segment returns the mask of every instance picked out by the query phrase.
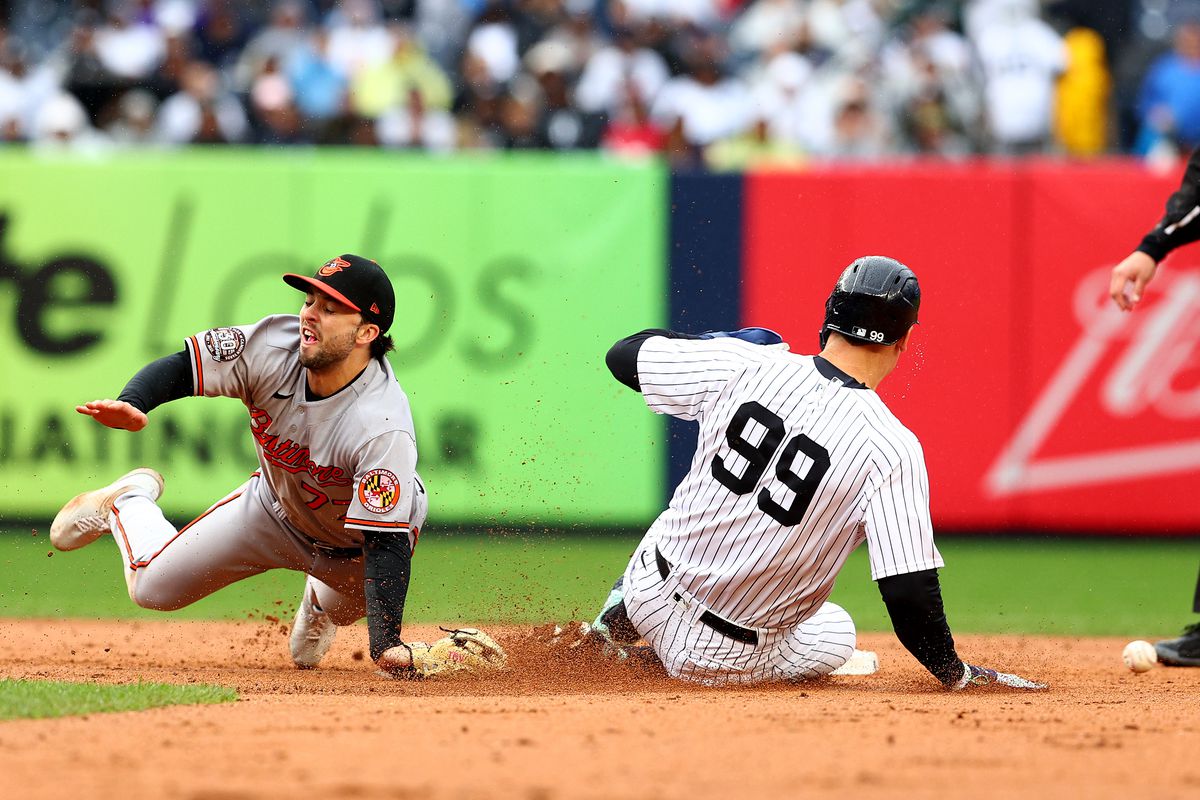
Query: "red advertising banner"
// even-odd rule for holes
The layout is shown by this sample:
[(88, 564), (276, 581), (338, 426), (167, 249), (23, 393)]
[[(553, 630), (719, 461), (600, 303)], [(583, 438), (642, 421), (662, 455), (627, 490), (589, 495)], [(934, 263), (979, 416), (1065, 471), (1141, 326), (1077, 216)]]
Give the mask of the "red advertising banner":
[(921, 279), (923, 304), (913, 347), (879, 390), (890, 407), (922, 441), (929, 469), (935, 525), (965, 530), (1044, 529), (1085, 532), (1196, 533), (1200, 527), (1200, 244), (1168, 258), (1137, 312), (1122, 315), (1107, 298), (1108, 274), (1156, 221), (1182, 173), (1156, 176), (1137, 163), (1070, 164), (1021, 162), (1008, 165), (938, 165), (845, 169), (747, 176), (743, 321), (778, 328), (798, 352), (815, 352), (824, 301), (841, 269), (859, 255), (887, 254), (909, 264)]

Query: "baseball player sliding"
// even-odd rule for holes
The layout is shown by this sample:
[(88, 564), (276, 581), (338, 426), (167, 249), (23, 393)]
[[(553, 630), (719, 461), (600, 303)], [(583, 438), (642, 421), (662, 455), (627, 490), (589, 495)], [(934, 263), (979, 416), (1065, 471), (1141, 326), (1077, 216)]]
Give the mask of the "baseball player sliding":
[(483, 672), (504, 666), (506, 654), (487, 634), (473, 629), (457, 630), (432, 645), (402, 641), (401, 630), (413, 551), (427, 514), (427, 495), (416, 470), (417, 452), (409, 402), (384, 355), (394, 347), (388, 334), (396, 302), (391, 282), (378, 263), (346, 253), (323, 264), (312, 277), (287, 273), (283, 281), (306, 294), (299, 315), (271, 315), (252, 325), (211, 329), (188, 338), (184, 349), (146, 365), (129, 382), (116, 400), (96, 400), (76, 409), (111, 428), (139, 431), (148, 424), (148, 413), (165, 402), (188, 396), (234, 396), (246, 405), (260, 466), (250, 479), (182, 529), (173, 528), (156, 504), (163, 491), (163, 478), (151, 468), (138, 468), (99, 489), (78, 495), (64, 506), (51, 525), (51, 541), (60, 551), (80, 548), (111, 531), (121, 551), (130, 598), (141, 607), (167, 611), (182, 608), (238, 580), (278, 567), (308, 574), (289, 640), (292, 659), (299, 668), (315, 667), (332, 645), (338, 627), (367, 617), (372, 659), (385, 674), (424, 677), (458, 671)]
[(814, 678), (832, 673), (854, 654), (856, 627), (846, 610), (826, 600), (850, 551), (866, 541), (871, 566), (900, 642), (946, 687), (956, 689), (994, 684), (1033, 689), (1045, 685), (961, 661), (944, 614), (937, 571), (944, 563), (934, 543), (929, 511), (927, 474), (919, 441), (887, 409), (875, 391), (907, 349), (921, 299), (917, 278), (905, 265), (885, 256), (858, 258), (844, 270), (827, 302), (819, 356), (791, 354), (776, 333), (759, 328), (695, 335), (649, 329), (616, 342), (606, 356), (614, 378), (642, 394), (651, 410), (700, 423), (699, 440), (692, 464), (668, 506), (645, 535), (589, 633), (623, 647), (644, 638), (671, 676), (707, 684)]

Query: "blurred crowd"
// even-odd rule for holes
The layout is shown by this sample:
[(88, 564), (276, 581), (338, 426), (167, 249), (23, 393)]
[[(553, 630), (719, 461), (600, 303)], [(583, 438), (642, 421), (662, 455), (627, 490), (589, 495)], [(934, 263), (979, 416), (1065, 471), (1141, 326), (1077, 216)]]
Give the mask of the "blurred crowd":
[(1085, 157), (1119, 151), (1169, 158), (1200, 144), (1200, 3), (1195, 0), (593, 0), (97, 0), (82, 2), (0, 1), (0, 140), (49, 148), (99, 149), (197, 144), (352, 145), (448, 152), (462, 150), (603, 150), (622, 156), (664, 155), (676, 168), (739, 169), (750, 165), (915, 157), (1052, 154)]

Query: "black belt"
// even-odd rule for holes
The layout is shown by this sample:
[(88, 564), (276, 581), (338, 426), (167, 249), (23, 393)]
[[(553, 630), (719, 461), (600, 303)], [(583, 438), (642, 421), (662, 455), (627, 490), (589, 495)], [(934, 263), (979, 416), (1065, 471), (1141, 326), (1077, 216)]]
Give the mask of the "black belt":
[(363, 547), (336, 547), (316, 540), (308, 539), (313, 548), (321, 552), (330, 557), (337, 558), (358, 558), (363, 556)]
[[(752, 645), (758, 645), (758, 635), (756, 631), (739, 626), (706, 610), (700, 617), (700, 622), (730, 639)], [(655, 551), (656, 562), (660, 576), (665, 581), (672, 567), (656, 546)], [(674, 599), (679, 602), (683, 597), (678, 593), (674, 593)]]

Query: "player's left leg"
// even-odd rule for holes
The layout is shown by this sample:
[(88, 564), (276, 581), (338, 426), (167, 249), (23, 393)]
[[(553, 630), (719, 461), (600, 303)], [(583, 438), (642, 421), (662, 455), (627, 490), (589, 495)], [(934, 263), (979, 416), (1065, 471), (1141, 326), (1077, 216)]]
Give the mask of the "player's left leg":
[(826, 602), (810, 617), (772, 643), (772, 651), (767, 661), (766, 670), (770, 677), (797, 680), (809, 679), (829, 675), (848, 661), (855, 652), (856, 632), (854, 623), (848, 612), (834, 603)]

